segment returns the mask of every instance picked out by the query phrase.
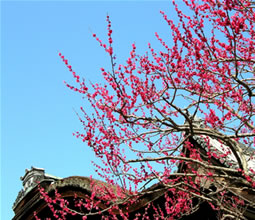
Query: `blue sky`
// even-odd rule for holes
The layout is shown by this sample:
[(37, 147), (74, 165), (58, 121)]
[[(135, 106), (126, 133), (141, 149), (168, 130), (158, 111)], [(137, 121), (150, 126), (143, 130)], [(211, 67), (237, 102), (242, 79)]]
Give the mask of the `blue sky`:
[(94, 173), (91, 161), (94, 157), (92, 151), (83, 143), (71, 135), (74, 131), (81, 130), (81, 126), (73, 109), (78, 110), (80, 106), (87, 107), (80, 95), (69, 90), (64, 84), (64, 80), (70, 83), (74, 82), (71, 75), (58, 56), (58, 52), (62, 52), (68, 59), (74, 70), (83, 77), (94, 82), (102, 82), (100, 67), (110, 68), (109, 58), (92, 36), (92, 32), (96, 33), (101, 39), (107, 41), (106, 18), (108, 12), (112, 22), (114, 47), (117, 57), (122, 62), (129, 54), (132, 42), (136, 43), (138, 51), (145, 52), (149, 41), (156, 48), (160, 46), (154, 35), (156, 31), (167, 40), (170, 36), (170, 30), (159, 12), (161, 10), (166, 11), (170, 17), (175, 18), (175, 13), (171, 6), (170, 1), (59, 1), (1, 1), (1, 8), (1, 126), (1, 215), (1, 219), (5, 220), (13, 218), (12, 205), (22, 185), (19, 178), (24, 175), (25, 169), (33, 166), (43, 168), (50, 174), (57, 176), (64, 177), (75, 175), (88, 176)]

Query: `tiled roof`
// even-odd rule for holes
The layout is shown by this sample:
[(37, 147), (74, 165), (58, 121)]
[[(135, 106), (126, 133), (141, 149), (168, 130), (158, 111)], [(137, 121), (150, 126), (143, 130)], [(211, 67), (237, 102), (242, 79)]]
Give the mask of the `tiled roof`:
[[(193, 138), (206, 152), (217, 153), (215, 154), (219, 157), (218, 159), (224, 166), (235, 169), (238, 168), (238, 163), (236, 158), (229, 146), (226, 145), (215, 139), (208, 136), (202, 135), (197, 135), (193, 136)], [(240, 148), (242, 149), (247, 162), (248, 167), (249, 171), (251, 169), (255, 170), (255, 150), (251, 148), (246, 147), (244, 144), (239, 144)], [(225, 154), (227, 156), (222, 156)]]

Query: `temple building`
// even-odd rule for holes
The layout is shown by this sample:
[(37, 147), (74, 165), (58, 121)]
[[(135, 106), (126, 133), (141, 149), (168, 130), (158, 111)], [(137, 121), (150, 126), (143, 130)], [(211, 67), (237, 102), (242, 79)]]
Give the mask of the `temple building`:
[[(77, 214), (74, 215), (69, 213), (64, 217), (67, 219), (82, 219), (81, 213), (86, 213), (86, 210), (78, 209), (74, 201), (86, 201), (86, 199), (91, 198), (93, 184), (100, 185), (107, 190), (118, 191), (117, 187), (104, 182), (86, 177), (77, 176), (73, 176), (65, 178), (61, 178), (54, 176), (45, 173), (44, 169), (33, 167), (29, 170), (26, 170), (25, 174), (21, 179), (23, 185), (23, 189), (19, 193), (13, 207), (15, 215), (12, 220), (29, 220), (36, 219), (35, 215), (42, 220), (47, 218), (56, 219), (49, 205), (42, 196), (41, 188), (52, 198), (54, 198), (56, 189), (61, 196), (61, 198), (68, 202), (68, 208)], [(120, 202), (124, 199), (117, 201), (120, 208), (115, 213), (118, 219), (123, 219), (120, 212), (128, 212), (129, 219), (140, 219), (146, 211), (148, 217), (155, 215), (155, 207), (159, 207), (164, 214), (166, 201), (165, 194), (167, 193), (169, 197), (174, 196), (165, 185), (159, 182), (145, 190), (140, 194), (135, 203), (131, 204)], [(211, 182), (201, 182), (201, 192), (213, 194), (223, 186), (228, 187), (229, 198), (237, 195), (243, 199), (246, 205), (243, 214), (244, 219), (255, 220), (255, 191), (248, 186), (246, 180), (234, 173), (227, 173), (234, 176), (233, 180), (236, 177), (235, 181), (217, 179)], [(212, 152), (217, 155), (223, 154), (228, 150), (227, 146), (212, 138), (206, 137), (202, 135), (196, 135), (189, 139), (190, 143), (199, 150), (201, 157), (204, 161), (208, 161), (208, 152)], [(177, 218), (185, 220), (190, 219), (206, 219), (211, 220), (218, 219), (219, 214), (217, 210), (213, 209), (207, 200), (202, 200), (194, 196), (191, 203), (197, 208), (190, 212)], [(100, 201), (98, 194), (93, 197), (97, 204), (98, 210), (90, 210), (93, 214), (88, 215), (86, 219), (100, 219), (110, 214), (107, 211), (110, 206), (112, 201)], [(223, 160), (221, 157), (211, 158), (212, 165), (222, 166), (222, 170), (216, 171), (221, 174), (226, 173), (223, 168), (231, 168), (235, 169), (239, 166), (234, 156), (231, 152)], [(248, 168), (255, 170), (255, 158), (250, 155), (254, 155), (254, 151), (247, 148), (243, 145), (240, 145), (248, 162)], [(195, 163), (192, 168), (197, 170), (200, 175), (206, 172), (206, 168)], [(178, 169), (178, 173), (190, 173), (184, 163), (180, 163)], [(189, 150), (183, 148), (183, 152), (188, 158)], [(196, 176), (192, 179), (196, 183)], [(55, 205), (56, 210), (61, 208)]]

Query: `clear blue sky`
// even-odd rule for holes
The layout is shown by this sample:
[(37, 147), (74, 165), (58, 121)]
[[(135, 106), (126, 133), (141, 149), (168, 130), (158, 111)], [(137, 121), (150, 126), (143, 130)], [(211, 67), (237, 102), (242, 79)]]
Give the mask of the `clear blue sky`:
[(64, 85), (63, 81), (74, 82), (71, 75), (58, 56), (58, 52), (62, 52), (69, 60), (75, 71), (92, 82), (101, 82), (100, 67), (109, 68), (109, 58), (92, 36), (92, 31), (106, 41), (106, 15), (109, 14), (112, 21), (114, 46), (118, 58), (122, 60), (129, 55), (132, 43), (136, 42), (138, 51), (143, 52), (147, 51), (147, 43), (151, 42), (155, 48), (160, 47), (154, 35), (155, 30), (165, 38), (170, 38), (170, 30), (159, 12), (161, 10), (167, 12), (169, 16), (176, 17), (169, 1), (77, 1), (1, 1), (1, 8), (1, 126), (1, 215), (3, 220), (7, 220), (13, 217), (12, 205), (22, 185), (19, 178), (24, 175), (25, 169), (32, 166), (44, 168), (48, 174), (64, 177), (75, 175), (88, 176), (94, 173), (91, 161), (94, 157), (92, 152), (79, 140), (72, 136), (72, 132), (80, 130), (81, 126), (75, 114), (73, 109), (79, 110), (79, 106), (85, 106), (81, 96), (71, 91)]

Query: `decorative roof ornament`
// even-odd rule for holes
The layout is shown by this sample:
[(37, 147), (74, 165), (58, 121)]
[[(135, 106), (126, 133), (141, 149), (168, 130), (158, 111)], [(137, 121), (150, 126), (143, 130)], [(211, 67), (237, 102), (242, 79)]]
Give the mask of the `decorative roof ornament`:
[[(185, 109), (185, 113), (188, 117), (190, 121), (191, 121), (193, 126), (200, 128), (205, 128), (205, 125), (203, 120), (201, 119), (203, 118), (201, 118), (196, 115), (191, 115), (187, 109)], [(187, 119), (184, 123), (184, 124), (188, 124), (188, 123)]]
[(25, 171), (25, 175), (19, 178), (22, 181), (23, 189), (21, 189), (13, 205), (13, 209), (15, 209), (15, 208), (20, 201), (24, 198), (27, 193), (28, 193), (34, 188), (41, 182), (45, 180), (49, 180), (54, 181), (61, 178), (57, 177), (45, 173), (45, 171), (43, 168), (39, 168), (31, 166), (31, 170), (27, 169)]
[(204, 122), (203, 122), (202, 118), (199, 117), (195, 115), (192, 122), (193, 124), (194, 125), (198, 127), (199, 128), (205, 128)]
[(32, 166), (31, 169), (31, 170), (26, 169), (25, 172), (26, 172), (24, 176), (19, 178), (23, 181), (23, 185), (24, 191), (25, 193), (29, 191), (42, 180), (44, 179), (45, 171), (43, 168), (37, 168)]

